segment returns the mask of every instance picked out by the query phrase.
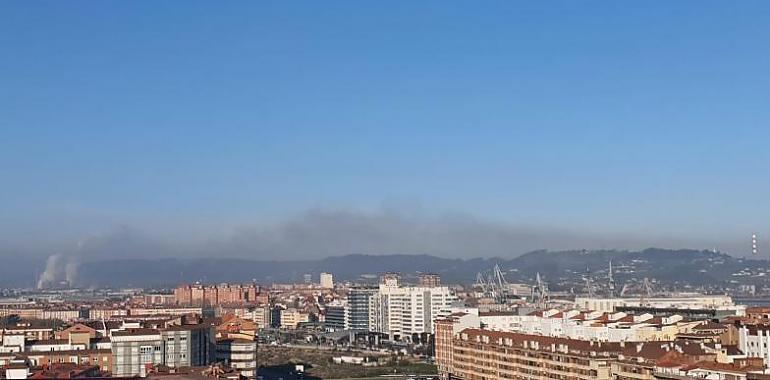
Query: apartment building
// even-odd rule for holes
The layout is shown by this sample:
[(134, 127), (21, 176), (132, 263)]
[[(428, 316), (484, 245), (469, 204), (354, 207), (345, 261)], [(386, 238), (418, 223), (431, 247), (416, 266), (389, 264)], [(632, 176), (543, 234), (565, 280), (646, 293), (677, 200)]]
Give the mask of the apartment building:
[(350, 289), (347, 296), (347, 301), (349, 305), (350, 312), (350, 328), (357, 330), (370, 331), (374, 324), (377, 307), (380, 299), (376, 296), (379, 289), (375, 288), (355, 287)]
[(351, 311), (349, 303), (346, 301), (336, 300), (324, 306), (325, 308), (325, 317), (324, 321), (326, 328), (332, 330), (332, 331), (347, 330), (351, 328)]
[(82, 365), (94, 365), (105, 371), (111, 371), (113, 368), (113, 356), (110, 349), (90, 349), (88, 350), (49, 351), (35, 352), (27, 352), (23, 354), (29, 361), (32, 366), (50, 366), (59, 363), (70, 363)]
[(321, 288), (328, 289), (332, 289), (334, 288), (334, 284), (333, 275), (330, 273), (325, 273), (325, 272), (320, 274), (320, 284)]
[(127, 377), (141, 375), (146, 375), (147, 367), (164, 362), (164, 354), (163, 349), (164, 345), (160, 331), (153, 329), (134, 329), (136, 330), (117, 331), (113, 332), (111, 337), (113, 361), (112, 375), (116, 377)]
[(478, 328), (480, 325), (479, 315), (462, 312), (456, 312), (444, 318), (437, 319), (435, 322), (435, 361), (439, 374), (446, 376), (452, 373), (453, 364), (454, 342), (455, 333), (470, 328)]
[(153, 329), (143, 328), (120, 331), (113, 331), (111, 338), (112, 342), (113, 368), (112, 372), (115, 377), (145, 375), (148, 367), (160, 364), (174, 368), (196, 366), (204, 366), (210, 364), (215, 359), (215, 344), (213, 327), (202, 324), (197, 325), (190, 325), (172, 326), (161, 329)]
[(309, 314), (301, 311), (295, 308), (289, 308), (280, 310), (280, 327), (287, 329), (293, 329), (297, 328), (300, 323), (309, 322), (310, 318)]
[(391, 274), (383, 275), (376, 297), (374, 305), (370, 304), (370, 313), (374, 313), (374, 323), (370, 326), (370, 330), (387, 334), (393, 339), (400, 339), (410, 337), (414, 334), (434, 333), (433, 321), (451, 313), (451, 304), (458, 300), (453, 291), (447, 287), (402, 286), (397, 276)]
[(211, 306), (223, 304), (239, 304), (250, 303), (254, 304), (267, 302), (267, 294), (260, 294), (260, 287), (254, 284), (233, 284), (205, 285), (197, 284), (195, 285), (181, 285), (174, 290), (174, 299), (176, 304), (181, 305), (193, 305), (200, 306), (207, 305)]
[(21, 324), (14, 326), (9, 326), (3, 329), (2, 332), (3, 335), (8, 334), (20, 334), (24, 335), (26, 339), (43, 340), (54, 339), (54, 333), (53, 328), (25, 323), (27, 324)]
[(271, 321), (271, 310), (269, 306), (265, 305), (262, 305), (254, 307), (250, 307), (247, 312), (242, 315), (242, 318), (250, 320), (255, 324), (256, 329), (265, 329), (270, 327)]
[[(449, 336), (450, 329), (459, 325), (459, 319), (447, 318), (437, 322), (436, 347), (436, 361), (441, 377), (467, 380), (520, 379), (586, 380), (590, 379), (623, 380), (646, 380), (671, 379), (682, 380), (708, 372), (708, 379), (719, 380), (745, 380), (748, 373), (762, 367), (761, 359), (749, 358), (735, 346), (722, 345), (718, 343), (706, 343), (688, 340), (635, 342), (603, 342), (495, 331), (473, 328), (464, 329)], [(743, 378), (721, 376), (730, 372), (742, 374)]]
[(478, 314), (485, 329), (558, 337), (566, 337), (582, 340), (590, 340), (614, 342), (633, 341), (674, 340), (678, 335), (692, 332), (698, 326), (704, 324), (705, 320), (686, 320), (681, 316), (676, 314), (663, 317), (655, 316), (646, 313), (635, 315), (622, 312), (615, 312), (611, 313), (598, 311), (584, 312), (577, 310), (558, 310), (553, 309), (539, 311), (524, 315), (508, 312), (482, 312)]
[(170, 316), (181, 316), (189, 314), (193, 314), (202, 315), (207, 313), (212, 315), (214, 311), (209, 308), (197, 307), (183, 307), (173, 306), (169, 307), (157, 306), (155, 307), (132, 307), (129, 311), (129, 315), (133, 317), (138, 316), (149, 316), (153, 315)]
[(224, 338), (222, 339), (217, 339), (216, 357), (218, 362), (221, 362), (239, 371), (241, 375), (248, 379), (255, 379), (257, 375), (257, 343), (254, 339)]
[(94, 320), (109, 319), (117, 317), (127, 316), (129, 311), (125, 308), (109, 307), (96, 307), (88, 309), (88, 319)]
[(430, 273), (423, 273), (418, 276), (418, 283), (420, 287), (439, 287), (441, 284), (440, 277), (438, 274)]
[(142, 302), (146, 305), (172, 305), (176, 303), (176, 296), (173, 294), (143, 294), (142, 297)]
[(216, 328), (216, 360), (225, 364), (233, 368), (238, 371), (240, 375), (248, 379), (256, 379), (257, 371), (257, 325), (250, 320), (231, 315), (223, 316), (222, 322)]
[(47, 320), (56, 319), (66, 321), (71, 321), (86, 317), (88, 316), (87, 311), (82, 311), (78, 309), (70, 308), (45, 308), (39, 307), (29, 308), (25, 307), (21, 308), (9, 307), (2, 307), (0, 310), (0, 317), (14, 315), (18, 315), (21, 319), (30, 320), (38, 319)]
[(209, 364), (215, 356), (215, 332), (212, 326), (204, 324), (199, 324), (195, 325), (191, 325), (171, 326), (161, 330), (161, 335), (164, 345), (164, 364), (170, 367), (204, 366)]
[(593, 342), (475, 329), (467, 329), (460, 332), (454, 342), (451, 376), (467, 380), (511, 379), (532, 380), (554, 379), (559, 380), (611, 380), (610, 364), (618, 357), (620, 347), (618, 343), (609, 343)]
[(612, 298), (578, 297), (575, 300), (575, 308), (585, 311), (615, 312), (617, 307), (643, 307), (659, 309), (680, 309), (684, 310), (703, 309), (722, 311), (733, 315), (742, 316), (746, 314), (746, 305), (736, 305), (730, 296), (720, 295), (684, 294), (670, 297), (658, 297), (643, 299), (638, 297), (630, 298)]
[(761, 320), (748, 320), (739, 322), (738, 335), (738, 348), (742, 351), (749, 357), (762, 358), (765, 366), (770, 365), (770, 320), (763, 319)]

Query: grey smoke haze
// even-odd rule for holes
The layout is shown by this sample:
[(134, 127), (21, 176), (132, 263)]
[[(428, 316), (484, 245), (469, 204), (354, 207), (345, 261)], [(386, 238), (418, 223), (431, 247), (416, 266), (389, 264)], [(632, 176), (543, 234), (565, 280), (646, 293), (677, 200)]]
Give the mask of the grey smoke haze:
[(47, 258), (44, 270), (38, 279), (37, 287), (41, 288), (55, 285), (63, 281), (73, 285), (78, 284), (79, 267), (82, 262), (93, 260), (104, 260), (118, 258), (128, 258), (151, 257), (156, 255), (169, 256), (177, 256), (182, 252), (176, 252), (170, 247), (148, 236), (128, 227), (122, 227), (97, 235), (93, 235), (79, 241), (73, 249), (66, 250), (52, 255)]
[(676, 239), (661, 237), (645, 237), (610, 235), (600, 236), (589, 233), (544, 226), (512, 225), (487, 221), (465, 214), (448, 214), (437, 216), (416, 215), (392, 210), (365, 212), (350, 210), (313, 209), (279, 223), (240, 227), (228, 236), (208, 239), (205, 243), (167, 242), (151, 233), (128, 227), (123, 227), (84, 239), (73, 249), (51, 256), (39, 281), (53, 283), (66, 279), (76, 284), (79, 262), (123, 258), (173, 257), (239, 257), (262, 260), (281, 260), (308, 259), (351, 254), (425, 254), (453, 258), (488, 257), (496, 256), (510, 258), (533, 250), (600, 249), (641, 249), (653, 246), (669, 248), (713, 248), (715, 243), (709, 241)]
[(505, 225), (488, 222), (466, 215), (455, 214), (436, 217), (417, 216), (391, 211), (368, 213), (345, 210), (326, 210), (316, 209), (307, 212), (294, 219), (276, 225), (241, 228), (228, 239), (211, 245), (209, 249), (229, 255), (245, 255), (251, 257), (279, 259), (317, 257), (354, 253), (371, 254), (403, 253), (408, 254), (429, 254), (443, 257), (514, 256), (536, 249), (558, 249), (585, 245), (594, 239), (555, 228)]
[(285, 222), (272, 225), (241, 228), (228, 239), (210, 244), (207, 251), (228, 256), (242, 256), (264, 259), (290, 259), (315, 258), (354, 253), (369, 254), (428, 254), (443, 257), (458, 258), (481, 257), (514, 257), (524, 253), (542, 249), (553, 250), (584, 249), (641, 249), (653, 246), (676, 248), (713, 248), (715, 243), (704, 239), (690, 239), (653, 236), (648, 237), (610, 234), (601, 236), (589, 232), (545, 226), (517, 225), (491, 222), (465, 214), (448, 214), (437, 216), (416, 215), (389, 210), (371, 213), (348, 210), (313, 209)]

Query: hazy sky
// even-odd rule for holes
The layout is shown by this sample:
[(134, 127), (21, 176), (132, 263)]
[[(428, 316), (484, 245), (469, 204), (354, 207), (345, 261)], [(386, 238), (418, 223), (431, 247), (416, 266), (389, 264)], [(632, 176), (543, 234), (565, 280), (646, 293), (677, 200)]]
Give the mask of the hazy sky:
[(626, 2), (410, 1), (210, 2), (122, 2), (0, 1), (0, 255), (65, 251), (84, 241), (125, 241), (127, 235), (174, 246), (173, 252), (279, 257), (358, 253), (430, 253), (451, 256), (481, 256), (539, 248), (637, 248), (647, 246), (686, 246), (746, 251), (751, 232), (770, 233), (768, 125), (770, 118), (770, 1), (696, 1)]

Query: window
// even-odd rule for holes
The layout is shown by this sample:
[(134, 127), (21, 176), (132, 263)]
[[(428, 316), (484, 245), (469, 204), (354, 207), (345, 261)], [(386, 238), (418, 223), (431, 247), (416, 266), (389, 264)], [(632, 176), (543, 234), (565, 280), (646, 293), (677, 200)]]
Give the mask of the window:
[(153, 362), (154, 354), (153, 356), (154, 347), (152, 346), (142, 346), (139, 351), (140, 355), (140, 362), (143, 363), (151, 363)]

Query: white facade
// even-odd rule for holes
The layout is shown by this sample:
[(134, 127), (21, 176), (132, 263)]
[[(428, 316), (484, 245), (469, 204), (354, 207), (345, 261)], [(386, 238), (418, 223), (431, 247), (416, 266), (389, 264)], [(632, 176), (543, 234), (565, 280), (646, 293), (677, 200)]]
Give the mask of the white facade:
[(25, 350), (25, 344), (26, 340), (24, 334), (6, 334), (2, 336), (2, 347), (0, 347), (0, 353), (8, 353), (21, 352)]
[(770, 326), (763, 326), (763, 328), (750, 329), (743, 325), (739, 330), (739, 337), (738, 348), (749, 357), (760, 357), (764, 359), (765, 366), (770, 365)]
[(582, 313), (576, 310), (559, 311), (555, 310), (546, 310), (540, 315), (517, 315), (513, 313), (480, 313), (480, 322), (485, 329), (526, 334), (568, 338), (582, 340), (612, 342), (667, 340), (673, 339), (678, 332), (685, 332), (701, 322), (682, 322), (683, 318), (678, 315), (662, 318), (655, 318), (650, 314), (644, 314), (631, 316), (625, 313), (604, 313), (600, 312)]
[(330, 273), (326, 273), (324, 272), (320, 274), (320, 286), (323, 288), (329, 289), (333, 289), (334, 287), (333, 275)]
[(582, 310), (586, 310), (606, 312), (613, 312), (616, 307), (638, 307), (642, 305), (654, 308), (702, 309), (710, 309), (732, 311), (739, 316), (745, 315), (745, 305), (735, 305), (730, 296), (722, 295), (680, 294), (679, 296), (673, 297), (668, 297), (648, 298), (643, 301), (640, 297), (628, 298), (603, 298), (577, 297), (575, 300), (575, 307)]
[(453, 291), (447, 287), (404, 287), (393, 281), (381, 283), (378, 294), (375, 298), (379, 301), (375, 308), (375, 321), (373, 331), (386, 333), (393, 337), (405, 337), (413, 334), (434, 333), (433, 321), (438, 318), (448, 316), (451, 312), (451, 305), (458, 299)]

